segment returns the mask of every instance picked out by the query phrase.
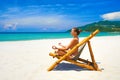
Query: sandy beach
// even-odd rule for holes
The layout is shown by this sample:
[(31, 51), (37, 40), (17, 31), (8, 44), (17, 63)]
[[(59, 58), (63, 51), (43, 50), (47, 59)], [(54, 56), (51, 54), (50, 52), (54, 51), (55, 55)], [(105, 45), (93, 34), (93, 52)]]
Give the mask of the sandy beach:
[[(53, 51), (51, 47), (52, 45), (56, 45), (60, 42), (63, 44), (69, 44), (67, 43), (71, 40), (70, 38), (64, 39), (54, 39), (40, 40), (22, 41), (16, 41), (0, 42), (0, 80), (119, 80), (120, 78), (120, 36), (108, 36), (106, 37), (95, 37), (91, 39), (91, 44), (92, 46), (95, 59), (100, 69), (102, 69), (102, 72), (98, 71), (84, 70), (84, 69), (68, 63), (68, 62), (63, 61), (61, 64), (52, 71), (50, 72), (47, 71), (47, 68), (54, 63), (57, 59), (54, 58), (54, 60), (50, 55), (49, 57), (49, 52)], [(84, 49), (82, 54), (81, 57), (86, 59), (90, 59), (90, 56), (87, 45)], [(80, 41), (84, 39), (82, 38), (80, 38)]]

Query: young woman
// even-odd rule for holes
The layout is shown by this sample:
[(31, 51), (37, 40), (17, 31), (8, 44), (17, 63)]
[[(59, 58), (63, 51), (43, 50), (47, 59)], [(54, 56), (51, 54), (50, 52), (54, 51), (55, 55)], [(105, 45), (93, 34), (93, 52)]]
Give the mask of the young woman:
[[(59, 46), (61, 46), (61, 48), (55, 47), (57, 46), (52, 46), (52, 48), (56, 51), (54, 52), (58, 55), (62, 55), (61, 56), (67, 53), (68, 50), (72, 49), (75, 45), (79, 43), (79, 37), (78, 36), (80, 33), (82, 31), (77, 28), (72, 28), (71, 33), (71, 34), (73, 37), (73, 38), (67, 46), (65, 46), (60, 43), (59, 42)], [(75, 55), (78, 54), (78, 48), (75, 52), (74, 50), (74, 53), (67, 58), (71, 58), (70, 59), (74, 58)]]

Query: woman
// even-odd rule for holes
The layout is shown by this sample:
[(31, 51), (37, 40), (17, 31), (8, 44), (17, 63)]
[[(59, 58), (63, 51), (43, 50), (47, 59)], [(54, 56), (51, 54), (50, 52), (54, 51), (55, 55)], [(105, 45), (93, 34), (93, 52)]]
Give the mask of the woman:
[[(80, 33), (82, 31), (77, 28), (72, 28), (71, 33), (71, 34), (73, 37), (73, 38), (70, 43), (66, 46), (64, 46), (60, 43), (59, 42), (59, 46), (61, 46), (61, 48), (55, 47), (57, 46), (52, 46), (52, 48), (56, 51), (54, 52), (58, 55), (62, 55), (61, 56), (67, 53), (68, 50), (72, 49), (75, 45), (79, 43), (79, 39), (78, 36)], [(74, 53), (67, 58), (71, 59), (74, 58), (75, 55), (78, 54), (78, 50), (77, 48), (75, 52), (74, 50)]]

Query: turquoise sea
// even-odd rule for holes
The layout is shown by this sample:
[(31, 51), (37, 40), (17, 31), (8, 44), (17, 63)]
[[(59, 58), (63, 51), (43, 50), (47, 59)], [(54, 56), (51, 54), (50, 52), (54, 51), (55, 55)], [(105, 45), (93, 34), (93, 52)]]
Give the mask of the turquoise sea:
[[(34, 40), (47, 39), (51, 39), (66, 38), (72, 38), (71, 34), (68, 32), (57, 32), (53, 33), (47, 32), (31, 32), (27, 33), (29, 32), (15, 33), (16, 32), (12, 33), (8, 32), (10, 33), (0, 33), (0, 42), (3, 41), (13, 41), (28, 40)], [(120, 32), (101, 32), (96, 35), (97, 36), (120, 36)], [(83, 32), (78, 36), (81, 37), (85, 37), (89, 35), (91, 33), (89, 32)]]

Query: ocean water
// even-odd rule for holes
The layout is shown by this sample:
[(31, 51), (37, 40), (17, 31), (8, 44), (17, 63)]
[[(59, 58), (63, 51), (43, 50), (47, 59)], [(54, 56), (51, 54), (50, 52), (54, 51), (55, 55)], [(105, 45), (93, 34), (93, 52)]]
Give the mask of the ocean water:
[[(46, 33), (42, 32), (43, 33), (39, 32), (41, 33), (37, 32), (33, 33), (34, 32), (29, 33), (31, 32), (27, 33), (25, 32), (23, 33), (0, 33), (0, 42), (3, 41), (13, 41), (28, 40), (34, 40), (47, 39), (51, 39), (66, 38), (72, 38), (71, 34), (68, 32), (63, 33), (61, 32), (57, 33), (59, 32), (53, 33), (48, 33), (44, 32)], [(120, 32), (101, 32), (96, 35), (97, 36), (120, 36)], [(86, 37), (90, 35), (90, 32), (83, 32), (78, 36), (81, 37)]]

